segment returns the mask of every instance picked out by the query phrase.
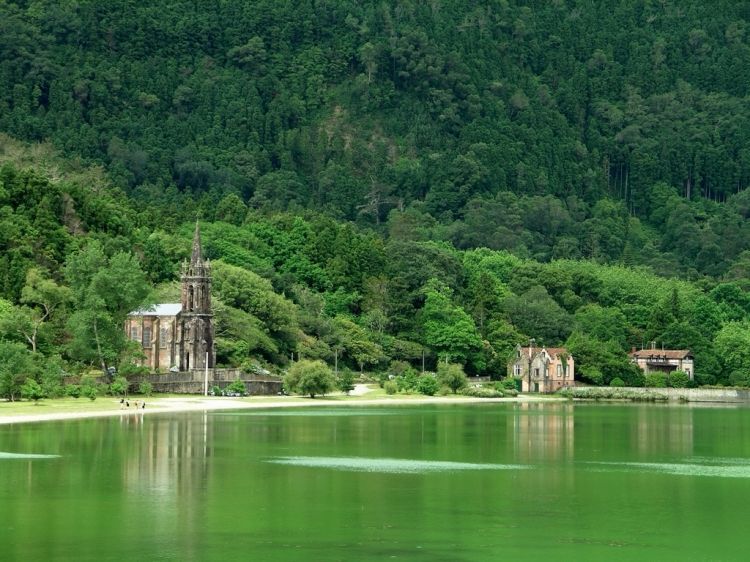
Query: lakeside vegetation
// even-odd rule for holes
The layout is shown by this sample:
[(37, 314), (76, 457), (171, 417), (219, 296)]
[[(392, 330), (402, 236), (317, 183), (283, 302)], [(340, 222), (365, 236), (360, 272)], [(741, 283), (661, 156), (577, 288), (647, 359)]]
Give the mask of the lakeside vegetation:
[(750, 385), (750, 229), (748, 72), (747, 8), (736, 2), (629, 2), (612, 9), (577, 0), (523, 5), (514, 1), (472, 6), (452, 0), (429, 4), (410, 2), (223, 2), (213, 8), (180, 1), (61, 4), (43, 0), (0, 4), (0, 86), (0, 395), (15, 399), (30, 376), (47, 396), (61, 395), (69, 375), (99, 375), (114, 365), (122, 376), (139, 373), (140, 350), (121, 333), (126, 312), (151, 303), (179, 300), (178, 269), (188, 255), (195, 216), (200, 216), (205, 254), (212, 260), (218, 363), (254, 372), (264, 369), (282, 375), (293, 357), (338, 366), (339, 372), (392, 376), (398, 390), (444, 362), (459, 364), (467, 374), (504, 378), (509, 355), (517, 344), (565, 345), (576, 359), (576, 379), (595, 385), (649, 385), (625, 354), (652, 341), (669, 348), (691, 348), (696, 358), (695, 384)]

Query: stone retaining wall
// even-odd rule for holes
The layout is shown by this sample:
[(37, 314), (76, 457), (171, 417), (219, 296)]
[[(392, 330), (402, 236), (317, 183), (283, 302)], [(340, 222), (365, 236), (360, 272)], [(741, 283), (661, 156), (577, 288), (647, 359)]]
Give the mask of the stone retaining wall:
[[(129, 386), (132, 391), (136, 391), (140, 383), (147, 382), (151, 384), (155, 392), (164, 393), (187, 394), (203, 394), (205, 370), (191, 370), (184, 372), (135, 376), (129, 377)], [(246, 392), (250, 395), (275, 395), (282, 391), (282, 382), (280, 378), (269, 376), (265, 377), (245, 374), (240, 369), (214, 369), (208, 371), (208, 382), (209, 390), (215, 386), (223, 389), (236, 380), (241, 380), (245, 385)]]
[(710, 389), (696, 388), (692, 389), (668, 388), (657, 388), (623, 387), (629, 391), (646, 394), (656, 392), (667, 395), (670, 401), (704, 402), (745, 403), (750, 403), (750, 389)]

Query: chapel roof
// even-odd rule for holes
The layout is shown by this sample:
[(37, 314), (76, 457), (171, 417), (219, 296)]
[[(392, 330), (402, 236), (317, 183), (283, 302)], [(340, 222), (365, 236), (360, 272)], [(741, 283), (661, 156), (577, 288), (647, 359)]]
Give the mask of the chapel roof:
[(182, 303), (159, 303), (161, 304), (156, 304), (149, 307), (136, 310), (129, 313), (129, 316), (175, 316), (182, 311)]

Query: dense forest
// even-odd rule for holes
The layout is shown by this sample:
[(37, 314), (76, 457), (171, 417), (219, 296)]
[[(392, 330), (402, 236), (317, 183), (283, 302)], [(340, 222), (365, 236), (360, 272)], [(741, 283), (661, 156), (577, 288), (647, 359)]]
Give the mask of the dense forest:
[(292, 355), (331, 361), (336, 357), (355, 370), (387, 370), (393, 361), (433, 367), (439, 358), (462, 363), (469, 373), (502, 376), (509, 350), (532, 337), (542, 344), (569, 346), (585, 381), (606, 385), (615, 377), (643, 385), (625, 352), (651, 342), (694, 350), (699, 383), (750, 384), (748, 317), (750, 313), (750, 103), (750, 5), (732, 1), (635, 0), (613, 4), (582, 0), (532, 1), (221, 1), (206, 5), (186, 1), (0, 2), (0, 129), (0, 281), (0, 335), (4, 352), (42, 375), (103, 363), (126, 366), (138, 360), (119, 332), (125, 312), (148, 301), (175, 300), (178, 263), (187, 256), (194, 219), (201, 216), (207, 254), (214, 261), (220, 363), (283, 367)]

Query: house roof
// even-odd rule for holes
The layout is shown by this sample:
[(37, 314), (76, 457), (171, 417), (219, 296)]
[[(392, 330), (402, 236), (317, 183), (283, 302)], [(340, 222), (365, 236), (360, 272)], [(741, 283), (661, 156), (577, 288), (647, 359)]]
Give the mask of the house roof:
[[(569, 351), (563, 347), (534, 347), (533, 349), (536, 356), (540, 351), (545, 350), (551, 357), (555, 358), (559, 357), (563, 353), (570, 355)], [(527, 346), (528, 347), (521, 347), (521, 351), (528, 357), (530, 353), (531, 348)]]
[(181, 303), (160, 303), (162, 304), (157, 304), (150, 307), (130, 312), (128, 316), (175, 316), (181, 312), (182, 308)]
[(662, 349), (641, 349), (643, 350), (634, 351), (629, 354), (631, 357), (639, 359), (646, 359), (652, 357), (657, 357), (669, 359), (684, 359), (692, 356), (692, 352), (687, 349), (676, 350)]

